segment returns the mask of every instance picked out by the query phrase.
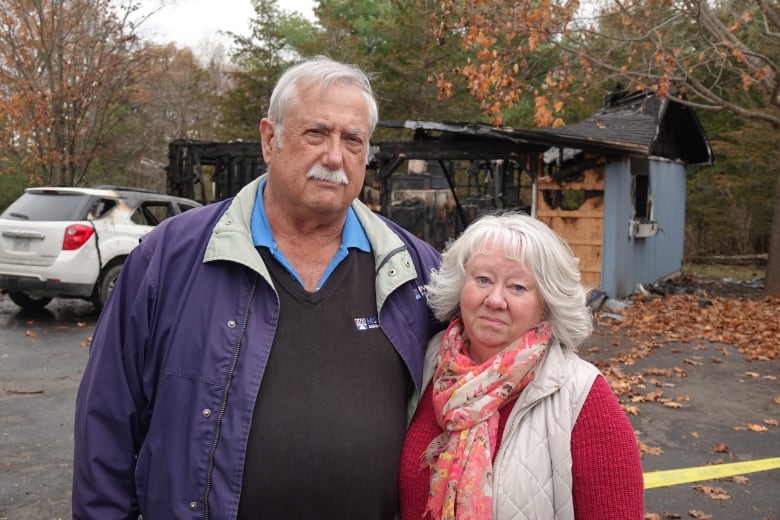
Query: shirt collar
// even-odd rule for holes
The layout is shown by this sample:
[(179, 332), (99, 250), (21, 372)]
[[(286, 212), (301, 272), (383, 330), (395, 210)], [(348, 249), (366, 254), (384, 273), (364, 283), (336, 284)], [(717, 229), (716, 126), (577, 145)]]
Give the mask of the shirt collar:
[[(256, 246), (263, 246), (267, 247), (273, 251), (277, 249), (276, 242), (273, 236), (269, 225), (264, 207), (263, 197), (262, 195), (267, 181), (264, 177), (261, 181), (258, 188), (251, 220), (250, 227), (253, 243)], [(370, 252), (370, 244), (366, 234), (351, 206), (348, 210), (342, 234), (341, 249), (356, 248), (365, 252)]]

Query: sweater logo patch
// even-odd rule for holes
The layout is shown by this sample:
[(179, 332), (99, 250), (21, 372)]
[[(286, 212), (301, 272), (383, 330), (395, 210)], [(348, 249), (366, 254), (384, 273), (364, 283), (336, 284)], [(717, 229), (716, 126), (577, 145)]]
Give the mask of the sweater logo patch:
[(359, 318), (354, 318), (356, 330), (360, 331), (379, 328), (379, 321), (377, 317), (361, 317)]

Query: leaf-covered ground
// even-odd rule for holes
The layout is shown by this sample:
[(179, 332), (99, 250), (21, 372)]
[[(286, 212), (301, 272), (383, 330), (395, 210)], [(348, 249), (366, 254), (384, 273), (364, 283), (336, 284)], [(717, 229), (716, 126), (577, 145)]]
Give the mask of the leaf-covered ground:
[(687, 342), (702, 340), (733, 345), (749, 360), (775, 360), (780, 356), (780, 297), (759, 299), (743, 297), (716, 296), (704, 294), (673, 294), (666, 296), (653, 295), (638, 297), (620, 313), (624, 321), (612, 320), (608, 323), (615, 332), (631, 337), (657, 338), (672, 342)]
[[(598, 325), (593, 341), (581, 349), (581, 355), (597, 365), (608, 380), (635, 427), (639, 448), (646, 463), (655, 469), (681, 467), (679, 446), (684, 446), (696, 462), (687, 465), (716, 464), (742, 459), (755, 441), (773, 443), (779, 431), (780, 398), (780, 298), (765, 298), (759, 284), (693, 277), (689, 275), (650, 287), (616, 306), (604, 305), (594, 313)], [(659, 512), (648, 509), (646, 520), (673, 518), (724, 518), (724, 501), (745, 500), (747, 504), (761, 495), (758, 489), (750, 489), (751, 477), (728, 478), (723, 484), (731, 489), (731, 495), (715, 482), (700, 482), (667, 493), (689, 492), (685, 500), (698, 501), (693, 495), (705, 496), (712, 506), (698, 502), (700, 507), (677, 511), (672, 508)], [(713, 422), (696, 427), (696, 411), (712, 405), (710, 389), (702, 387), (716, 377), (733, 385), (731, 409), (722, 402), (722, 412)], [(674, 426), (672, 432), (640, 431), (663, 422)], [(769, 436), (762, 440), (748, 435)]]

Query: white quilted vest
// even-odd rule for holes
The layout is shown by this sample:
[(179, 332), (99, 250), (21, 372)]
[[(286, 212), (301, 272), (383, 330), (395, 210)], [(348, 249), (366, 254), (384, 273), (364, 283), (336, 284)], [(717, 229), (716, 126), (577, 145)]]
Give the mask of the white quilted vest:
[[(521, 392), (508, 418), (494, 466), (493, 501), (493, 520), (574, 520), (572, 493), (572, 461), (570, 447), (572, 430), (594, 380), (600, 373), (597, 368), (570, 351), (563, 351), (556, 342), (550, 347), (531, 384)], [(423, 390), (431, 380), (438, 346), (442, 334), (438, 334), (429, 343), (424, 374)]]

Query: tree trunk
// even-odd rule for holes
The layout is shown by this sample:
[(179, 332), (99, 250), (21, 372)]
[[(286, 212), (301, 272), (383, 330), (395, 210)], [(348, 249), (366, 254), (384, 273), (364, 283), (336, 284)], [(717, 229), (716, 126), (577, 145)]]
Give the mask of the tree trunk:
[(776, 184), (776, 190), (772, 224), (770, 230), (769, 252), (765, 280), (765, 291), (767, 296), (780, 296), (780, 174)]

